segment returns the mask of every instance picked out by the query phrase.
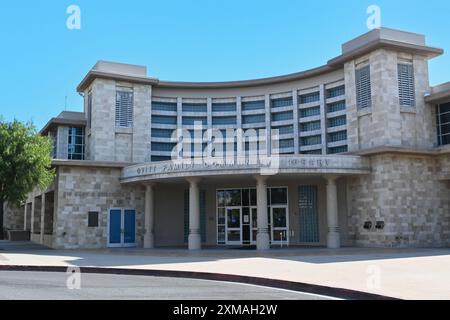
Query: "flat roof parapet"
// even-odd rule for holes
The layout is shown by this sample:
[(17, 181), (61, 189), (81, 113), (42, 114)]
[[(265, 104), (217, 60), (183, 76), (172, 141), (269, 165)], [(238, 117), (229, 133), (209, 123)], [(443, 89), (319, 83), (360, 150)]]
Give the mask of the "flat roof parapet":
[(379, 29), (375, 29), (354, 39), (347, 42), (342, 45), (342, 53), (345, 54), (351, 52), (360, 48), (372, 42), (379, 40), (386, 40), (400, 42), (420, 46), (426, 46), (425, 36), (420, 34), (402, 31), (393, 29), (385, 28), (381, 28)]
[(116, 74), (126, 75), (130, 76), (147, 77), (147, 67), (145, 66), (120, 63), (100, 60), (96, 63), (92, 69), (94, 71)]

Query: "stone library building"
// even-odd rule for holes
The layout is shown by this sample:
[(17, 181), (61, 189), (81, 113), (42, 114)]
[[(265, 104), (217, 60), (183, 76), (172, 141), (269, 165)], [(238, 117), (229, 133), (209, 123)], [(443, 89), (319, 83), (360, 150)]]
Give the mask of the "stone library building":
[(264, 250), (286, 247), (444, 247), (450, 245), (450, 83), (434, 86), (429, 85), (428, 61), (443, 54), (443, 50), (427, 44), (424, 35), (384, 28), (373, 30), (343, 44), (341, 54), (315, 69), (269, 78), (226, 82), (187, 82), (165, 81), (149, 76), (145, 66), (100, 61), (89, 71), (76, 89), (84, 100), (84, 112), (64, 112), (49, 121), (39, 133), (53, 140), (53, 166), (57, 172), (54, 181), (47, 189), (33, 191), (19, 209), (5, 204), (4, 228), (7, 234), (26, 233), (33, 242), (60, 249), (79, 249), (120, 247), (189, 249), (246, 247)]

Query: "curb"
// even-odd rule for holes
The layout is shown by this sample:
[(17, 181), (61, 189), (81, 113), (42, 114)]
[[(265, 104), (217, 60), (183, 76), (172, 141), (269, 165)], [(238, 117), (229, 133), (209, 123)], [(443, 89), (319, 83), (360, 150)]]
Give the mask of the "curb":
[[(348, 300), (402, 300), (397, 298), (348, 289), (339, 288), (289, 281), (237, 275), (203, 272), (180, 271), (168, 270), (151, 270), (110, 268), (90, 267), (79, 267), (81, 273), (94, 274), (124, 275), (139, 276), (148, 276), (195, 279), (248, 284), (294, 291), (305, 293), (320, 295)], [(67, 272), (68, 267), (78, 267), (76, 266), (20, 266), (0, 265), (0, 271), (48, 272)]]

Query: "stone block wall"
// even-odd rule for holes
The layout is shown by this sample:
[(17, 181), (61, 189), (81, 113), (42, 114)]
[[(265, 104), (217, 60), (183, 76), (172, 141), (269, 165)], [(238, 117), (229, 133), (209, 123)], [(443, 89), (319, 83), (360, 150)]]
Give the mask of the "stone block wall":
[[(151, 114), (151, 105), (152, 87), (148, 85), (144, 85), (118, 82), (113, 80), (100, 79), (96, 79), (88, 90), (85, 91), (85, 97), (92, 91), (92, 113), (91, 128), (86, 129), (86, 156), (88, 160), (142, 163), (150, 160)], [(116, 92), (121, 87), (133, 91), (133, 128), (116, 128), (115, 121), (115, 114)], [(87, 97), (85, 100), (85, 112), (88, 116), (87, 107)]]
[(5, 203), (4, 206), (4, 229), (7, 230), (23, 230), (24, 226), (24, 207), (22, 207), (18, 208), (11, 204)]
[[(428, 63), (426, 57), (383, 49), (379, 49), (355, 60), (350, 61), (345, 64), (345, 75), (346, 95), (349, 151), (355, 151), (384, 146), (418, 148), (433, 148), (436, 144), (434, 110), (424, 103), (424, 94), (429, 91)], [(412, 107), (400, 106), (398, 84), (398, 64), (405, 61), (413, 64), (414, 69), (416, 106)], [(371, 108), (358, 109), (356, 98), (355, 70), (370, 64), (372, 103)]]
[[(437, 175), (439, 168), (437, 158), (430, 156), (413, 156), (386, 154), (371, 157), (372, 175), (362, 177), (348, 178), (349, 235), (357, 246), (372, 247), (438, 247), (450, 245), (450, 184), (448, 180), (439, 180)], [(376, 221), (382, 221), (386, 224), (383, 230), (376, 230), (375, 225)], [(366, 221), (370, 221), (373, 225), (371, 230), (366, 230), (362, 227)]]
[[(121, 170), (117, 168), (67, 167), (58, 167), (57, 202), (57, 213), (54, 223), (54, 234), (53, 247), (66, 249), (87, 248), (107, 248), (108, 224), (108, 209), (113, 208), (136, 208), (137, 222), (137, 245), (142, 247), (144, 230), (144, 199), (145, 193), (143, 187), (136, 187), (122, 186), (119, 181)], [(88, 214), (91, 210), (99, 212), (99, 227), (88, 228)]]

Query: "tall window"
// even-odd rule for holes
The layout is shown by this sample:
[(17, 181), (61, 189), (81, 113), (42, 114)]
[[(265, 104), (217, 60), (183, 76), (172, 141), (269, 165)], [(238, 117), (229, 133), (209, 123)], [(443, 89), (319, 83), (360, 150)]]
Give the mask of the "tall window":
[(398, 77), (399, 95), (400, 105), (403, 106), (411, 106), (411, 107), (415, 106), (415, 96), (414, 73), (414, 69), (412, 64), (398, 64)]
[(127, 128), (131, 128), (133, 125), (133, 93), (128, 91), (116, 91), (116, 114), (115, 119), (116, 127)]
[(71, 160), (84, 160), (85, 158), (85, 142), (84, 127), (69, 127), (68, 138), (68, 159)]
[(372, 103), (371, 98), (371, 86), (370, 69), (370, 65), (366, 66), (356, 70), (356, 84), (357, 106), (359, 108), (366, 108), (371, 107)]
[(450, 144), (450, 101), (449, 103), (441, 104), (436, 106), (437, 124), (438, 143), (441, 147), (441, 145), (446, 145)]

